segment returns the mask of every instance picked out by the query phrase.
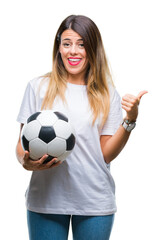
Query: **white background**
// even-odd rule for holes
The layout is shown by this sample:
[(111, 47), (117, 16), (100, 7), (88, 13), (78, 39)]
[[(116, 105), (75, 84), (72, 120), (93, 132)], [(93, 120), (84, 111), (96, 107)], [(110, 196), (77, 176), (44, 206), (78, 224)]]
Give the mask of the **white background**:
[(125, 0), (93, 1), (85, 0), (81, 1), (29, 0), (5, 0), (0, 3), (0, 25), (1, 32), (0, 43), (0, 62), (1, 92), (0, 97), (1, 111), (0, 124), (1, 128), (0, 133), (1, 137), (0, 206), (1, 229), (0, 239), (7, 239), (28, 240), (24, 194), (30, 178), (31, 173), (23, 169), (15, 157), (15, 148), (19, 132), (19, 125), (16, 120), (20, 105), (27, 82), (33, 78), (41, 75), (51, 70), (52, 53), (54, 37), (61, 21), (71, 14), (81, 14), (90, 17), (100, 29), (109, 61), (111, 65), (115, 84), (121, 96), (128, 93), (137, 95), (141, 90), (148, 90), (148, 94), (143, 96), (140, 106), (137, 127), (133, 132), (127, 145), (118, 158), (112, 162), (112, 173), (116, 183), (116, 191), (118, 211), (116, 217), (111, 239), (116, 240), (124, 239), (129, 240), (155, 240), (164, 240), (163, 228), (164, 204), (163, 186), (164, 182), (163, 144), (164, 128), (163, 92), (164, 70), (164, 37), (163, 33), (164, 9), (162, 0)]

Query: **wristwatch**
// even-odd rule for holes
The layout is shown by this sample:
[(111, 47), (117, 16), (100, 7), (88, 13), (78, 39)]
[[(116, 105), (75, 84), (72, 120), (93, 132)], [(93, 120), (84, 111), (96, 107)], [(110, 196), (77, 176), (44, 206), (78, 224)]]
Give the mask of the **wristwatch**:
[(125, 119), (124, 120), (122, 124), (122, 125), (126, 131), (130, 132), (135, 128), (136, 124), (136, 122), (135, 121), (131, 122), (129, 120)]

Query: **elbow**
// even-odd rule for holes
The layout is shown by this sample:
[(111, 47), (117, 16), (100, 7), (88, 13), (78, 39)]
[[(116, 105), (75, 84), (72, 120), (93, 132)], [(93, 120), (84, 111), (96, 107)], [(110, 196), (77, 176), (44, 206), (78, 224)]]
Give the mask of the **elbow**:
[(108, 164), (113, 161), (116, 157), (117, 156), (112, 155), (108, 155), (110, 156), (104, 156), (104, 161)]
[(116, 158), (117, 158), (117, 157), (120, 153), (122, 151), (109, 151), (111, 152), (107, 151), (109, 152), (104, 153), (106, 152), (103, 152), (104, 161), (108, 164)]
[(121, 149), (117, 150), (119, 149), (115, 150), (111, 149), (113, 148), (108, 149), (106, 148), (107, 149), (104, 148), (102, 152), (103, 154), (104, 160), (107, 164), (114, 160), (120, 153), (121, 151)]

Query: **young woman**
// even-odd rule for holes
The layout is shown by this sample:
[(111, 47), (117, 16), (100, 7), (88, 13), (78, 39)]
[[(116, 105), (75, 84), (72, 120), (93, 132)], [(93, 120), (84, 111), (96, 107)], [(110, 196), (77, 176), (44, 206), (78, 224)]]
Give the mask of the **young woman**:
[[(76, 144), (70, 156), (62, 163), (55, 158), (44, 165), (44, 162), (48, 156), (44, 155), (40, 160), (34, 161), (29, 158), (29, 152), (23, 151), (20, 140), (20, 136), (17, 146), (17, 158), (25, 169), (33, 171), (29, 187), (26, 193), (27, 216), (28, 220), (29, 235), (31, 240), (50, 240), (55, 239), (60, 240), (64, 240), (68, 238), (69, 225), (71, 218), (73, 235), (74, 240), (105, 240), (109, 239), (116, 210), (115, 195), (115, 187), (113, 179), (110, 172), (110, 162), (115, 159), (125, 145), (129, 137), (131, 130), (134, 128), (138, 113), (138, 105), (141, 98), (147, 91), (140, 92), (137, 97), (129, 94), (123, 97), (121, 106), (121, 100), (119, 95), (113, 85), (104, 50), (100, 33), (94, 22), (90, 19), (84, 16), (79, 16), (71, 15), (62, 22), (57, 32), (54, 43), (53, 56), (53, 64), (52, 71), (44, 76), (34, 79), (28, 83), (24, 96), (18, 117), (22, 127), (28, 117), (35, 112), (44, 109), (52, 109), (64, 113), (71, 121), (74, 126), (76, 133)], [(122, 108), (127, 112), (126, 118), (122, 120)]]

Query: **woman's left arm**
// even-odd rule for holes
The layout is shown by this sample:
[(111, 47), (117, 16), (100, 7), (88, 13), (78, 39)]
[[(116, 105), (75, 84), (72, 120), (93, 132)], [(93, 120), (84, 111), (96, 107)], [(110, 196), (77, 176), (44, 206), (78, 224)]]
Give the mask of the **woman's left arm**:
[[(124, 147), (128, 140), (130, 135), (130, 132), (129, 132), (121, 125), (118, 129), (116, 133), (112, 136), (107, 135), (103, 135), (100, 137), (100, 141), (101, 147), (105, 162), (108, 163), (109, 163), (118, 156), (118, 155)], [(121, 105), (122, 103), (122, 108), (126, 111), (126, 115), (125, 119), (129, 121), (127, 122), (135, 122), (137, 118), (138, 114), (138, 106), (143, 95), (147, 93), (147, 91), (143, 91), (139, 93), (137, 97), (129, 94), (125, 95), (122, 99)]]

